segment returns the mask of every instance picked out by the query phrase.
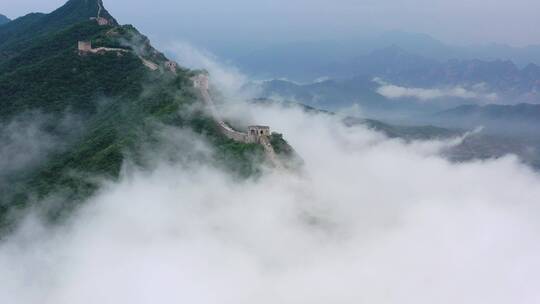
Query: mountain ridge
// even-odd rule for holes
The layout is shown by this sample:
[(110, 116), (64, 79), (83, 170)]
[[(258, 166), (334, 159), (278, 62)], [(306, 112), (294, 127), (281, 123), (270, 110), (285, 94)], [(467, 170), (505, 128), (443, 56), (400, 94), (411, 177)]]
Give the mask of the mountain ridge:
[[(41, 131), (63, 141), (61, 147), (41, 156), (42, 160), (39, 164), (23, 168), (4, 179), (0, 175), (0, 228), (9, 229), (19, 214), (28, 208), (39, 206), (43, 208), (45, 217), (50, 220), (60, 220), (101, 187), (99, 180), (117, 180), (126, 161), (142, 168), (149, 168), (154, 163), (141, 151), (148, 148), (157, 153), (165, 151), (163, 139), (166, 128), (188, 129), (200, 139), (212, 147), (212, 153), (201, 155), (196, 160), (222, 169), (235, 178), (249, 178), (261, 173), (261, 164), (265, 162), (262, 145), (252, 143), (242, 143), (229, 139), (221, 133), (217, 123), (206, 111), (194, 87), (193, 78), (202, 72), (181, 68), (152, 47), (148, 38), (131, 25), (120, 25), (115, 21), (103, 23), (93, 17), (97, 10), (87, 5), (102, 2), (78, 0), (72, 0), (51, 14), (36, 14), (20, 18), (0, 28), (0, 96), (0, 122), (7, 123), (25, 117), (44, 117), (46, 128)], [(281, 136), (275, 136), (270, 143), (283, 149), (275, 149), (288, 154), (286, 142)], [(55, 25), (37, 33), (32, 30), (36, 25), (53, 18)], [(6, 31), (18, 32), (23, 39), (5, 38)], [(96, 51), (80, 50), (80, 41), (89, 43)], [(68, 128), (61, 126), (61, 121), (76, 121), (77, 127)], [(47, 197), (55, 194), (55, 204), (48, 205)]]
[(256, 78), (264, 79), (284, 77), (298, 81), (310, 81), (326, 75), (324, 68), (334, 64), (351, 62), (357, 57), (366, 55), (376, 50), (396, 45), (408, 52), (436, 61), (446, 61), (454, 59), (468, 60), (477, 59), (484, 61), (509, 60), (521, 68), (531, 63), (540, 65), (540, 45), (531, 45), (523, 47), (515, 47), (502, 44), (495, 44), (456, 46), (443, 42), (427, 34), (398, 31), (388, 31), (383, 33), (357, 37), (346, 41), (341, 40), (333, 41), (328, 40), (316, 41), (302, 41), (291, 43), (277, 43), (255, 48), (244, 47), (250, 51), (240, 52), (234, 56), (235, 63), (248, 73)]
[[(350, 106), (354, 103), (367, 106), (375, 106), (380, 102), (388, 103), (388, 98), (405, 102), (416, 102), (413, 96), (383, 98), (378, 90), (383, 86), (390, 86), (402, 91), (412, 90), (437, 92), (458, 90), (469, 93), (445, 97), (448, 102), (447, 109), (471, 102), (511, 104), (526, 103), (540, 103), (540, 66), (533, 64), (520, 68), (510, 61), (497, 60), (493, 61), (473, 60), (450, 60), (442, 62), (408, 52), (395, 45), (382, 49), (376, 50), (367, 55), (358, 57), (352, 62), (327, 67), (321, 74), (329, 76), (326, 80), (303, 84), (299, 84), (286, 80), (273, 80), (263, 82), (263, 98), (274, 94), (299, 98), (300, 101), (312, 104), (310, 100), (314, 100), (333, 109)], [(445, 110), (440, 106), (438, 111)], [(445, 101), (439, 98), (438, 102)], [(430, 99), (430, 104), (435, 103)]]
[(511, 61), (506, 60), (454, 59), (443, 61), (435, 60), (409, 52), (398, 46), (394, 45), (389, 47), (373, 51), (367, 55), (359, 57), (353, 61), (327, 71), (330, 75), (335, 74), (339, 71), (348, 71), (348, 78), (360, 75), (366, 75), (376, 77), (382, 77), (397, 84), (404, 85), (426, 86), (441, 85), (460, 85), (468, 83), (472, 84), (482, 82), (492, 85), (498, 85), (510, 86), (512, 82), (527, 85), (531, 91), (540, 79), (540, 66), (530, 62), (526, 67), (520, 68)]
[(0, 14), (0, 25), (2, 25), (11, 21), (11, 19), (10, 19), (6, 16), (2, 14)]
[(540, 104), (533, 104), (521, 103), (514, 105), (499, 105), (495, 104), (483, 105), (465, 105), (437, 113), (435, 117), (443, 119), (454, 119), (478, 124), (490, 122), (490, 121), (502, 123), (513, 123), (519, 126), (525, 125), (536, 126), (536, 129), (540, 129)]
[(59, 8), (48, 14), (38, 13), (31, 13), (16, 19), (0, 27), (0, 59), (8, 57), (15, 53), (18, 49), (23, 48), (51, 34), (59, 31), (77, 23), (88, 21), (92, 18), (97, 18), (98, 12), (102, 8), (100, 13), (102, 17), (110, 21), (111, 25), (117, 25), (116, 21), (103, 6), (102, 0), (70, 0)]

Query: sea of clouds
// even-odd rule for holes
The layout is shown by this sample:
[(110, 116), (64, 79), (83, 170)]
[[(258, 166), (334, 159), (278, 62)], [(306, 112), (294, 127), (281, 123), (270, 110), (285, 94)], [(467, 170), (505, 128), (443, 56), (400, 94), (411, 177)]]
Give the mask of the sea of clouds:
[[(106, 183), (68, 222), (58, 227), (47, 226), (30, 213), (18, 230), (0, 243), (0, 303), (48, 303), (52, 304), (111, 303), (402, 303), (539, 303), (540, 263), (540, 176), (511, 156), (495, 160), (452, 163), (440, 156), (440, 152), (457, 141), (406, 142), (388, 138), (363, 126), (345, 127), (337, 116), (304, 112), (298, 108), (275, 105), (249, 105), (238, 99), (225, 107), (222, 112), (227, 118), (267, 125), (284, 136), (304, 160), (304, 167), (297, 172), (266, 169), (261, 177), (240, 181), (227, 173), (203, 163), (179, 161), (173, 164), (157, 156), (153, 170), (142, 170), (127, 164), (119, 181)], [(188, 130), (172, 129), (174, 135), (165, 137), (182, 154), (212, 153), (212, 147)], [(201, 66), (210, 70), (220, 68), (225, 77), (233, 77), (213, 61), (212, 66)], [(231, 87), (235, 82), (221, 83), (214, 75), (213, 84)], [(189, 65), (183, 56), (179, 53), (179, 63)]]

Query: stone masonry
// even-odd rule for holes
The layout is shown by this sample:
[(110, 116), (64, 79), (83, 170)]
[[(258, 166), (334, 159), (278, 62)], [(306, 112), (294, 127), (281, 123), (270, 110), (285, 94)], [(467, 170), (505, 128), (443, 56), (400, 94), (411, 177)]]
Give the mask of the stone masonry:
[(247, 132), (247, 133), (240, 132), (233, 129), (224, 122), (218, 114), (215, 106), (209, 94), (209, 85), (208, 76), (204, 74), (200, 74), (192, 78), (193, 83), (195, 88), (198, 89), (202, 97), (203, 102), (207, 105), (213, 117), (217, 123), (222, 133), (229, 138), (233, 140), (245, 143), (256, 143), (262, 145), (268, 160), (277, 168), (282, 168), (283, 166), (279, 160), (270, 142), (270, 127), (266, 126), (249, 126)]

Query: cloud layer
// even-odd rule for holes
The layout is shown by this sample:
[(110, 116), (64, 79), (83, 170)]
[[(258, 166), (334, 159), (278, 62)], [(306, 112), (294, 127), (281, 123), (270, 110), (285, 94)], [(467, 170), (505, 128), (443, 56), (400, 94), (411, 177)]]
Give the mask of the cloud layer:
[[(305, 160), (306, 166), (300, 174), (269, 172), (259, 179), (240, 182), (232, 180), (227, 174), (201, 164), (158, 165), (152, 173), (128, 169), (120, 182), (108, 185), (67, 225), (51, 231), (30, 218), (18, 232), (0, 245), (0, 303), (148, 303), (152, 302), (233, 303), (363, 302), (388, 303), (507, 303), (511, 302), (534, 303), (539, 300), (536, 285), (540, 268), (537, 257), (540, 252), (537, 198), (540, 194), (540, 177), (512, 158), (464, 164), (452, 164), (436, 155), (445, 142), (421, 142), (409, 144), (389, 139), (361, 127), (346, 129), (335, 118), (307, 115), (297, 109), (252, 108), (252, 116), (284, 133)], [(183, 140), (194, 141), (191, 136), (185, 135)], [(190, 146), (201, 146), (196, 139)]]
[[(539, 219), (540, 176), (511, 156), (496, 160), (455, 164), (440, 157), (439, 152), (456, 142), (432, 141), (407, 143), (386, 137), (361, 126), (347, 128), (335, 117), (319, 114), (307, 114), (299, 109), (235, 103), (236, 111), (223, 111), (225, 115), (272, 126), (273, 130), (283, 133), (306, 162), (302, 171), (294, 173), (268, 170), (259, 178), (242, 181), (204, 163), (180, 161), (193, 158), (178, 157), (175, 165), (157, 155), (154, 170), (142, 171), (127, 165), (119, 182), (106, 184), (65, 226), (49, 228), (30, 215), (18, 231), (0, 243), (0, 303), (49, 303), (53, 304), (110, 303), (330, 303), (537, 303), (540, 299), (537, 289), (540, 270), (540, 223)], [(188, 131), (173, 129), (174, 136), (164, 136), (172, 150), (182, 155), (211, 153), (211, 147)]]
[(376, 92), (387, 98), (393, 99), (406, 98), (414, 98), (423, 101), (444, 98), (480, 99), (481, 100), (491, 101), (491, 102), (495, 101), (499, 98), (496, 93), (485, 92), (484, 86), (480, 84), (476, 85), (469, 89), (461, 86), (446, 88), (433, 88), (431, 89), (406, 87), (390, 84), (378, 78), (373, 80), (380, 85)]

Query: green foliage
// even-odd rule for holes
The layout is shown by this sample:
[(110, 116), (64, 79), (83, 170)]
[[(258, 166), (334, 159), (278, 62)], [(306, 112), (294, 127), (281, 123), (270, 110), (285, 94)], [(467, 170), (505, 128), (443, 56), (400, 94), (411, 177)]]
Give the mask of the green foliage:
[(285, 139), (284, 139), (282, 134), (276, 133), (275, 132), (271, 134), (270, 139), (270, 143), (276, 153), (276, 154), (281, 155), (286, 157), (290, 157), (294, 156), (294, 152), (293, 148), (289, 145)]
[(25, 42), (31, 40), (31, 38), (36, 38), (40, 35), (38, 33), (34, 32), (34, 28), (37, 28), (40, 20), (45, 16), (45, 14), (37, 13), (32, 13), (14, 20), (7, 24), (2, 25), (0, 28), (0, 48), (4, 53), (7, 50), (15, 50), (19, 46)]
[[(92, 17), (96, 17), (98, 9), (98, 0), (70, 0), (62, 7), (49, 14), (43, 14), (33, 13), (17, 19), (0, 27), (0, 53), (15, 53), (33, 43), (40, 41), (57, 32), (65, 29), (75, 24), (87, 21)], [(112, 19), (106, 10), (102, 10), (102, 16), (107, 18)]]
[(216, 157), (214, 165), (222, 166), (225, 169), (241, 177), (257, 175), (260, 171), (258, 164), (262, 163), (264, 159), (264, 149), (259, 144), (249, 144), (237, 142), (227, 138), (222, 135), (216, 122), (212, 119), (199, 114), (190, 119), (189, 124), (194, 131), (205, 135), (209, 142), (215, 147)]
[(17, 51), (8, 58), (9, 60), (0, 61), (0, 71), (4, 73), (17, 68), (22, 64), (27, 65), (38, 63), (43, 60), (59, 54), (61, 52), (69, 50), (75, 51), (77, 47), (77, 41), (82, 40), (86, 40), (97, 39), (101, 36), (105, 36), (106, 31), (111, 27), (101, 27), (92, 21), (85, 21), (85, 22), (74, 25), (62, 30), (57, 31), (44, 36), (39, 39), (33, 39), (23, 46), (18, 46)]
[(129, 52), (120, 56), (115, 53), (108, 53), (97, 56), (79, 56), (76, 48), (78, 40), (90, 40), (102, 37), (106, 34), (107, 28), (100, 27), (94, 22), (85, 22), (58, 33), (22, 51), (13, 58), (0, 65), (0, 101), (2, 105), (0, 112), (0, 117), (5, 119), (24, 110), (40, 110), (46, 112), (58, 113), (63, 111), (67, 108), (77, 112), (92, 113), (96, 112), (96, 104), (88, 101), (93, 99), (120, 96), (134, 97), (142, 92), (142, 83), (145, 71), (138, 58)]
[(270, 137), (270, 143), (283, 164), (288, 168), (292, 170), (297, 170), (301, 169), (304, 164), (304, 162), (289, 143), (284, 139), (282, 134), (277, 133), (273, 132)]
[[(28, 111), (39, 111), (59, 118), (66, 113), (76, 113), (84, 122), (83, 133), (65, 143), (67, 148), (50, 156), (45, 163), (27, 172), (18, 172), (17, 177), (12, 179), (11, 193), (0, 195), (0, 225), (7, 223), (7, 214), (14, 210), (21, 210), (39, 204), (49, 218), (55, 220), (61, 218), (99, 188), (98, 180), (118, 178), (123, 164), (127, 156), (139, 166), (147, 165), (140, 148), (145, 144), (159, 145), (160, 125), (166, 125), (191, 129), (211, 144), (215, 151), (214, 155), (206, 161), (230, 172), (241, 179), (259, 173), (259, 163), (263, 161), (264, 151), (260, 145), (238, 143), (224, 137), (213, 119), (204, 114), (190, 109), (197, 98), (193, 90), (190, 78), (195, 72), (179, 68), (177, 75), (166, 72), (150, 72), (134, 53), (112, 53), (79, 55), (76, 48), (77, 40), (91, 40), (95, 47), (117, 43), (127, 33), (134, 35), (139, 33), (128, 27), (99, 27), (93, 22), (82, 22), (32, 43), (8, 60), (0, 63), (0, 119), (5, 121)], [(47, 198), (54, 194), (56, 203), (51, 205)], [(139, 40), (146, 43), (144, 37)], [(56, 129), (52, 125), (51, 132)]]

